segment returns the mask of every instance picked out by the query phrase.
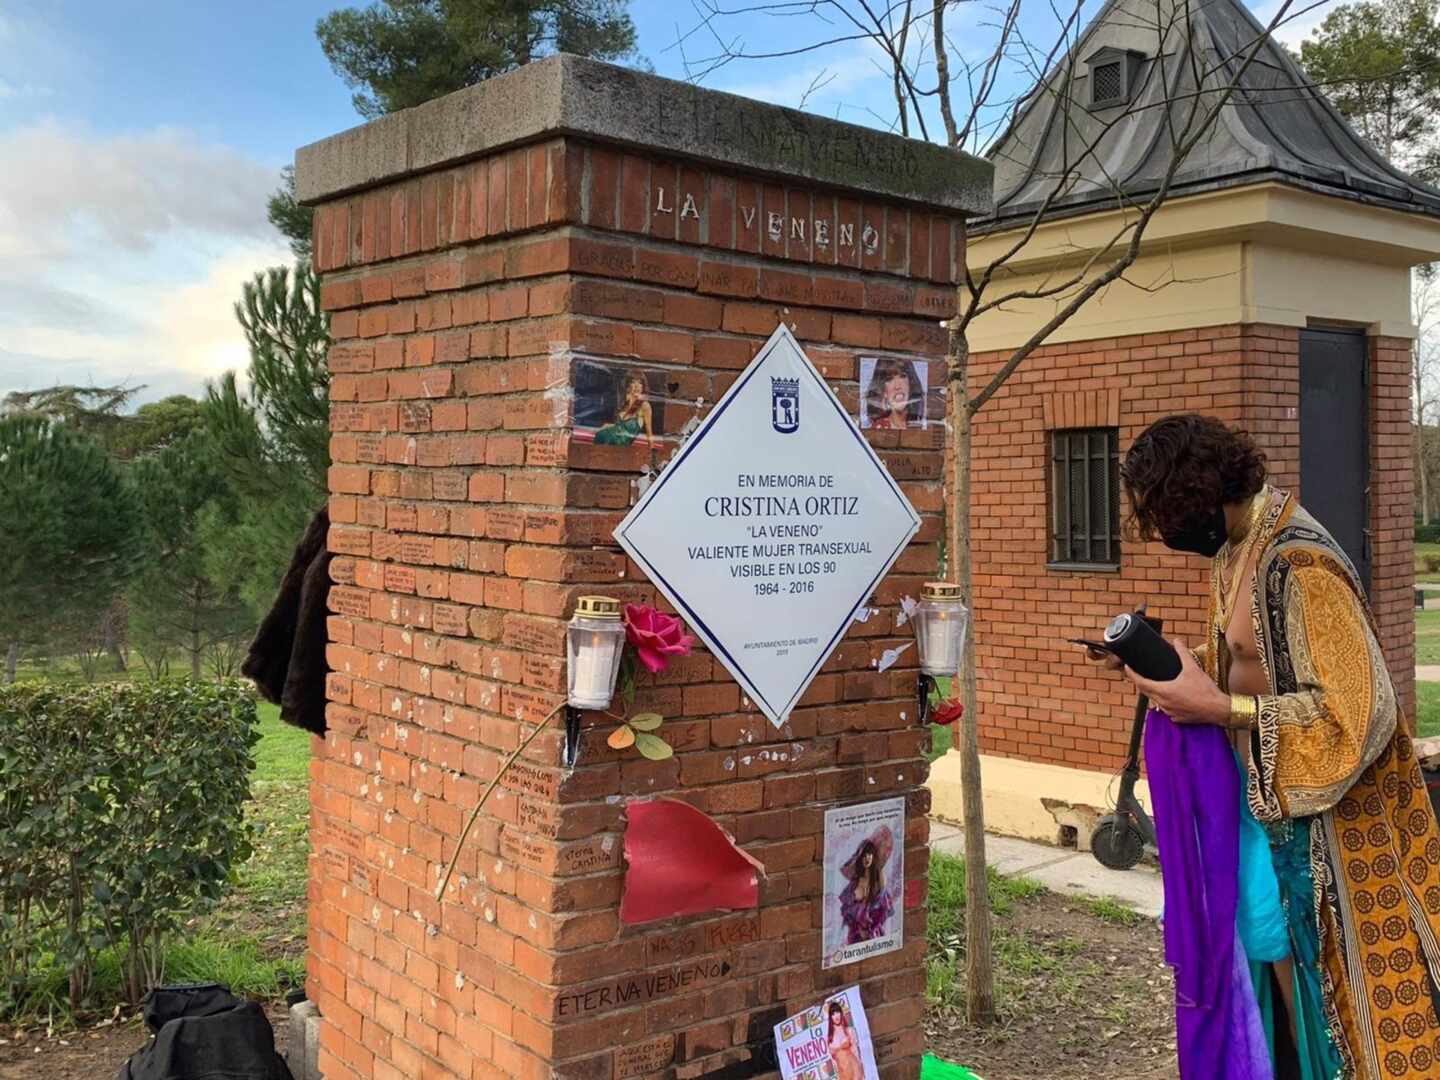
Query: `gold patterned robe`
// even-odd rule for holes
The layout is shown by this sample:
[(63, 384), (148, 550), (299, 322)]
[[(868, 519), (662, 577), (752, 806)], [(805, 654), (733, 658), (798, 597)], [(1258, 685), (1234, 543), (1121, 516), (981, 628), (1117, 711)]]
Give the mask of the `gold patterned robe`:
[[(1348, 1078), (1363, 1080), (1440, 1078), (1440, 1030), (1429, 972), (1440, 972), (1440, 836), (1410, 739), (1397, 724), (1397, 700), (1365, 594), (1355, 570), (1334, 540), (1292, 497), (1276, 491), (1263, 514), (1251, 610), (1257, 649), (1272, 692), (1260, 698), (1257, 725), (1252, 735), (1247, 792), (1255, 817), (1272, 828), (1294, 818), (1311, 817), (1310, 857), (1326, 1014)], [(1212, 595), (1211, 638), (1204, 657), (1213, 677), (1223, 652), (1223, 630), (1215, 629), (1215, 599)]]

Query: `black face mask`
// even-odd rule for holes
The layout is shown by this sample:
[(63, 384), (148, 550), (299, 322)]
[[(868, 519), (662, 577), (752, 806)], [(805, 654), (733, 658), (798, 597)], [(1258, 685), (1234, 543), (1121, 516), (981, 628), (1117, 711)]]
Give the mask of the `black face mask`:
[(1174, 551), (1199, 554), (1209, 558), (1215, 557), (1226, 542), (1228, 529), (1223, 507), (1217, 506), (1212, 513), (1187, 521), (1183, 528), (1175, 532), (1165, 534), (1162, 538), (1165, 545)]

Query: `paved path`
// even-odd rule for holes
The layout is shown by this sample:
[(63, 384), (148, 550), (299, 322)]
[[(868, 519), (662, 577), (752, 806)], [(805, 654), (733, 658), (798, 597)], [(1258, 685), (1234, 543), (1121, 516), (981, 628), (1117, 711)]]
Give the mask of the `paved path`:
[(1416, 665), (1416, 680), (1424, 682), (1440, 682), (1440, 665)]
[[(1003, 836), (988, 835), (986, 841), (987, 862), (999, 873), (1030, 878), (1061, 894), (1113, 898), (1150, 917), (1159, 917), (1163, 902), (1161, 880), (1157, 869), (1143, 865), (1129, 871), (1112, 871), (1100, 865), (1091, 854)], [(964, 849), (963, 833), (958, 827), (938, 821), (931, 821), (931, 848), (962, 857)]]

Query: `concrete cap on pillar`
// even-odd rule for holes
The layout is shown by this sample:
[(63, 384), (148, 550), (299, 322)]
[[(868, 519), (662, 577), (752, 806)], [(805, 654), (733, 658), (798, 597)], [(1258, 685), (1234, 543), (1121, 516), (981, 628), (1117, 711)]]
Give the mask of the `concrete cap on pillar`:
[(674, 154), (720, 165), (933, 206), (973, 216), (991, 212), (993, 167), (987, 161), (949, 148), (567, 54), (559, 54), (303, 147), (296, 154), (297, 194), (303, 203), (313, 203), (557, 133), (634, 147), (651, 154)]

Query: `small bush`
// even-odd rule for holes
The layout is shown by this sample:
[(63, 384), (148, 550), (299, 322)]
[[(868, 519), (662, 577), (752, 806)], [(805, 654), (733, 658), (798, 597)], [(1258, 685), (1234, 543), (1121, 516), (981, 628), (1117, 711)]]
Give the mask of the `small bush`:
[(1425, 554), (1422, 558), (1422, 562), (1427, 573), (1440, 573), (1440, 554)]
[(1415, 543), (1440, 543), (1440, 524), (1423, 525), (1418, 523), (1415, 527)]
[(122, 954), (121, 989), (132, 1001), (161, 979), (164, 936), (219, 900), (231, 871), (251, 850), (241, 810), (249, 797), (252, 748), (258, 738), (255, 701), (248, 684), (172, 682), (71, 687), (29, 683), (0, 689), (0, 987), (0, 1015), (26, 996), (29, 982), (42, 959), (68, 969), (70, 1006), (79, 1007), (85, 996), (96, 956), (109, 948)]

